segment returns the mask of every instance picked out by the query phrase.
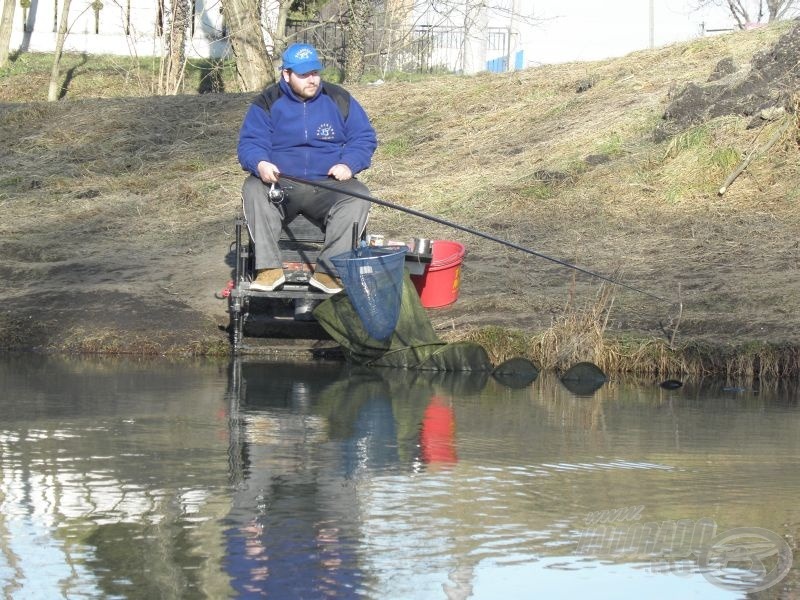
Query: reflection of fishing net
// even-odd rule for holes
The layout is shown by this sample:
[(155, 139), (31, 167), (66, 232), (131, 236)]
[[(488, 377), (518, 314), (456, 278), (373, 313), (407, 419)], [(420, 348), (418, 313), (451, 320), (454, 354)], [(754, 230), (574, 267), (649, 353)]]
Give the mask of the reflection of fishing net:
[(405, 256), (408, 249), (404, 246), (376, 247), (365, 246), (331, 258), (331, 262), (335, 265), (350, 300), (367, 332), (376, 340), (384, 340), (390, 337), (395, 329), (400, 311), (401, 297), (403, 287)]

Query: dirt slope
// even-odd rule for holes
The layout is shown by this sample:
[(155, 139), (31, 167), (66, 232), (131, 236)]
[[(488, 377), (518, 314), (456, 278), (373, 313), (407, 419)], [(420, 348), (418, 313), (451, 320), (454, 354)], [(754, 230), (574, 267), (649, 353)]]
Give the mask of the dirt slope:
[[(466, 225), (607, 276), (664, 299), (617, 288), (609, 330), (639, 338), (664, 337), (660, 326), (675, 322), (677, 300), (684, 305), (677, 343), (745, 344), (764, 341), (797, 344), (800, 321), (798, 129), (793, 111), (800, 57), (775, 42), (795, 40), (794, 22), (765, 29), (706, 39), (608, 61), (543, 67), (510, 74), (439, 78), (352, 88), (373, 118), (381, 143), (372, 169), (363, 176), (376, 196)], [(243, 175), (235, 159), (237, 131), (251, 94), (210, 94), (162, 98), (70, 99), (54, 104), (25, 103), (0, 105), (0, 301), (0, 347), (167, 352), (226, 348), (227, 304), (216, 296), (232, 275), (229, 252)], [(497, 324), (538, 334), (566, 309), (591, 306), (601, 281), (549, 261), (413, 217), (376, 207), (369, 229), (403, 240), (414, 235), (459, 240), (467, 245), (460, 300), (452, 307), (431, 312), (432, 321), (451, 339), (484, 325)], [(742, 159), (752, 153), (752, 162), (721, 197), (716, 190)], [(761, 100), (718, 109), (719, 98), (729, 101), (737, 88)]]

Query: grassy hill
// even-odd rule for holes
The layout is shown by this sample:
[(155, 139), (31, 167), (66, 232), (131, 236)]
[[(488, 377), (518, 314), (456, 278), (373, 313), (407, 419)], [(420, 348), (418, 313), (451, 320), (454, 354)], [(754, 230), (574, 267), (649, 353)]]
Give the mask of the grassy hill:
[[(375, 196), (483, 231), (544, 255), (620, 281), (648, 294), (617, 286), (546, 259), (383, 207), (374, 208), (369, 230), (398, 240), (419, 236), (462, 241), (467, 247), (460, 299), (449, 308), (430, 311), (431, 320), (446, 339), (475, 339), (486, 345), (495, 360), (522, 353), (552, 367), (590, 359), (609, 371), (664, 372), (715, 370), (745, 375), (796, 374), (800, 318), (798, 129), (793, 111), (768, 115), (724, 113), (664, 134), (665, 115), (689, 83), (704, 84), (722, 65), (731, 65), (727, 79), (742, 79), (757, 54), (767, 52), (796, 23), (780, 23), (767, 28), (703, 39), (606, 61), (548, 66), (502, 75), (442, 76), (350, 88), (371, 115), (381, 143), (372, 168), (362, 176)], [(75, 57), (62, 101), (52, 104), (30, 100), (46, 97), (47, 60), (24, 55), (0, 77), (0, 270), (1, 280), (0, 347), (137, 352), (205, 352), (225, 349), (226, 304), (214, 296), (230, 278), (228, 253), (243, 175), (234, 157), (239, 124), (253, 94), (219, 93), (156, 97), (117, 60)], [(746, 157), (751, 161), (721, 196), (718, 188)]]

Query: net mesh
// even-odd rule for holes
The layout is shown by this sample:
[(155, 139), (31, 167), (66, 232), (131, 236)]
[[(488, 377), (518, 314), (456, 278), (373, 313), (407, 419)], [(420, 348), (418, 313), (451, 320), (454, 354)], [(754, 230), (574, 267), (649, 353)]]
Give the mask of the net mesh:
[(483, 346), (470, 342), (447, 343), (439, 339), (429, 319), (406, 269), (404, 269), (404, 282), (399, 316), (395, 330), (386, 340), (377, 340), (368, 334), (347, 293), (332, 295), (314, 309), (313, 315), (335, 341), (339, 343), (347, 360), (353, 364), (431, 371), (483, 372), (493, 370), (490, 360)]
[(405, 257), (408, 248), (404, 246), (376, 247), (363, 246), (345, 253), (331, 258), (341, 278), (348, 296), (368, 334), (376, 340), (386, 340), (391, 336), (396, 327), (400, 311), (403, 286)]

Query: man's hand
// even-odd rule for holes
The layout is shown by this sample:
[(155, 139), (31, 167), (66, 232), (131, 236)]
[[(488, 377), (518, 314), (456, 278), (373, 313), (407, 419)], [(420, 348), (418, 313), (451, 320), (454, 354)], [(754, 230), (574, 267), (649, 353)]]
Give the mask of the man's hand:
[(348, 180), (352, 178), (352, 172), (350, 168), (345, 164), (337, 164), (329, 168), (328, 175), (339, 181), (343, 181)]
[(257, 166), (258, 173), (261, 180), (265, 183), (278, 183), (278, 176), (280, 172), (276, 165), (266, 161), (260, 161)]

